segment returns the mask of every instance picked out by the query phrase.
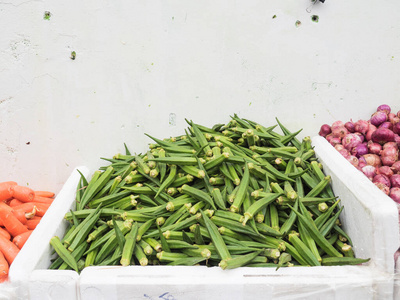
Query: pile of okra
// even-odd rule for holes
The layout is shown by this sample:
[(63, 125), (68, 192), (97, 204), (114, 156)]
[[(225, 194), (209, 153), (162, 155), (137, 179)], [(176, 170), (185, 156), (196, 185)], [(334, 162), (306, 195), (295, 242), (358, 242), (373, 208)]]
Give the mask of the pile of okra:
[(342, 228), (339, 217), (343, 207), (331, 188), (331, 178), (324, 173), (312, 147), (310, 137), (301, 139), (295, 137), (302, 131), (290, 132), (277, 118), (274, 126), (266, 127), (247, 119), (240, 118), (235, 113), (226, 124), (217, 124), (210, 128), (186, 120), (189, 126), (182, 136), (160, 139), (147, 135), (152, 140), (146, 153), (132, 154), (125, 143), (125, 154), (118, 153), (112, 158), (103, 158), (108, 164), (95, 171), (90, 179), (86, 179), (82, 174), (76, 191), (76, 209), (66, 213), (65, 218), (69, 224), (64, 237), (54, 236), (50, 242), (55, 251), (55, 256), (50, 269), (73, 269), (79, 272), (87, 266), (126, 265), (193, 265), (218, 266), (225, 270), (240, 267), (269, 267), (351, 265), (365, 263), (370, 259), (355, 258), (350, 238)]

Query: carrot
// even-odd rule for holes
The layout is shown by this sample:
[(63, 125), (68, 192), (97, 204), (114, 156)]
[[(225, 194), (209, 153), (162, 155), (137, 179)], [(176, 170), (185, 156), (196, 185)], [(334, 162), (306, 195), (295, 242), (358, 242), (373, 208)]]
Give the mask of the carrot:
[(27, 220), (26, 227), (27, 225), (28, 230), (34, 230), (37, 226), (41, 220), (42, 217), (36, 216), (32, 218)]
[(34, 190), (28, 187), (16, 185), (15, 185), (11, 187), (12, 192), (12, 196), (17, 199), (23, 202), (28, 202), (32, 201), (35, 195)]
[(8, 261), (5, 258), (5, 257), (1, 251), (0, 252), (0, 283), (5, 281), (8, 279), (9, 265)]
[(21, 234), (14, 237), (12, 241), (19, 249), (23, 249), (22, 248), (30, 236), (32, 234), (33, 230), (29, 230), (29, 231), (22, 233)]
[(17, 183), (12, 181), (8, 181), (6, 182), (1, 182), (0, 185), (0, 201), (8, 200), (8, 199), (12, 198), (12, 187), (17, 185)]
[(55, 193), (47, 191), (35, 191), (35, 196), (37, 196), (49, 198), (53, 198), (55, 195)]
[(20, 234), (21, 233), (28, 231), (27, 227), (22, 224), (14, 215), (13, 212), (8, 211), (4, 209), (0, 209), (0, 219), (3, 223), (3, 224), (6, 229), (11, 235), (12, 236), (16, 236)]
[(13, 208), (6, 204), (7, 203), (1, 202), (0, 203), (0, 209), (4, 209), (8, 211), (12, 211), (13, 209)]
[(8, 239), (10, 240), (11, 239), (11, 235), (10, 234), (4, 227), (0, 227), (0, 235), (2, 235)]
[(25, 202), (23, 202), (19, 200), (14, 198), (14, 199), (11, 200), (8, 205), (11, 207), (12, 207), (23, 204)]
[(0, 235), (0, 250), (9, 264), (10, 265), (11, 265), (20, 250), (13, 242)]
[(36, 207), (36, 213), (35, 215), (42, 217), (50, 206), (50, 204), (44, 203), (32, 202), (29, 202), (13, 207), (14, 210), (22, 210), (27, 213), (33, 211), (34, 207)]
[(23, 224), (25, 225), (27, 221), (26, 213), (27, 214), (28, 214), (21, 210), (13, 210), (12, 212), (13, 214), (18, 220), (19, 221)]
[(37, 196), (35, 193), (35, 196), (32, 201), (33, 202), (46, 203), (51, 204), (54, 200), (53, 198), (45, 197)]

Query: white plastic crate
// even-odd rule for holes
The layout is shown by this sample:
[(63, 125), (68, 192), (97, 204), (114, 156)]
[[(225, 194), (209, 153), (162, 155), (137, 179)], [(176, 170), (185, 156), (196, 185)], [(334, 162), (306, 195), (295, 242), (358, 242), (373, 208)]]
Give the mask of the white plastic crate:
[(367, 178), (352, 166), (324, 139), (316, 136), (313, 141), (317, 156), (324, 166), (324, 171), (332, 177), (332, 187), (344, 206), (341, 218), (344, 229), (352, 238), (356, 257), (371, 258), (369, 263), (363, 266), (305, 267), (282, 268), (277, 271), (273, 268), (240, 268), (232, 270), (223, 270), (217, 267), (210, 268), (197, 266), (193, 267), (162, 266), (94, 267), (85, 268), (80, 275), (79, 284), (80, 296), (82, 300), (101, 299), (266, 299), (382, 299), (392, 299), (394, 295), (394, 261), (393, 256), (399, 245), (398, 217), (395, 203), (372, 185)]
[[(315, 137), (313, 141), (317, 156), (324, 166), (324, 171), (332, 177), (332, 187), (344, 206), (341, 218), (344, 229), (352, 238), (356, 257), (371, 258), (369, 263), (363, 266), (305, 267), (281, 268), (277, 271), (273, 268), (240, 268), (232, 270), (223, 270), (219, 268), (170, 266), (130, 266), (126, 267), (114, 266), (85, 268), (80, 275), (73, 271), (46, 270), (50, 264), (51, 254), (48, 242), (53, 235), (62, 236), (66, 228), (63, 216), (73, 206), (75, 191), (79, 177), (74, 172), (57, 197), (65, 199), (61, 204), (48, 213), (46, 222), (42, 221), (43, 234), (38, 232), (29, 243), (40, 245), (30, 257), (25, 253), (16, 260), (10, 279), (19, 284), (18, 293), (26, 298), (39, 299), (46, 297), (53, 299), (178, 299), (290, 299), (393, 299), (395, 289), (394, 262), (393, 255), (399, 245), (398, 216), (395, 204), (372, 185), (367, 178), (352, 166), (323, 138)], [(85, 174), (89, 173), (87, 169), (79, 168)]]
[(79, 276), (76, 272), (67, 270), (63, 271), (48, 270), (53, 256), (49, 242), (51, 237), (57, 235), (62, 237), (67, 227), (67, 223), (63, 218), (66, 212), (73, 208), (75, 203), (75, 195), (76, 189), (81, 175), (77, 171), (78, 168), (86, 177), (88, 174), (88, 170), (85, 166), (74, 169), (72, 173), (48, 210), (14, 261), (10, 268), (9, 277), (10, 284), (13, 288), (13, 296), (17, 299), (63, 299), (70, 300), (77, 299), (78, 292), (78, 286), (77, 284)]

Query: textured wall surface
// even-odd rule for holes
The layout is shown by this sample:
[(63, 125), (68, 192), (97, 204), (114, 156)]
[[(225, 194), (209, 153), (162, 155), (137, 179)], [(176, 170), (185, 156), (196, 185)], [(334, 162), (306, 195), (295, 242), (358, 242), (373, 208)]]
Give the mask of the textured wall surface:
[(133, 153), (145, 151), (150, 140), (144, 132), (160, 138), (184, 134), (187, 118), (208, 126), (229, 121), (229, 116), (234, 113), (265, 125), (274, 125), (276, 116), (292, 130), (303, 128), (301, 136), (315, 136), (321, 124), (339, 120), (367, 118), (379, 104), (386, 103), (400, 111), (400, 33), (399, 2), (386, 0), (377, 2), (330, 0), (313, 5), (309, 0), (287, 1), (110, 1), (106, 0), (62, 1), (9, 0), (0, 2), (0, 181), (11, 180), (37, 188), (59, 190), (75, 166), (85, 165), (93, 170), (105, 164), (99, 157), (109, 157), (123, 150), (124, 141)]

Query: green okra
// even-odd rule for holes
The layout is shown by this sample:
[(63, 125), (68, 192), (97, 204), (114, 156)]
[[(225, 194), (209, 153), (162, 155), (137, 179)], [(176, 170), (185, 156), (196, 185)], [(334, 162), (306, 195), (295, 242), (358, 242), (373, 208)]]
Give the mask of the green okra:
[[(101, 213), (99, 210), (98, 212), (84, 220), (81, 224), (83, 224), (81, 227), (77, 226), (78, 231), (70, 244), (69, 243), (68, 250), (71, 252), (80, 244), (86, 239), (89, 233), (95, 225)], [(67, 241), (63, 241), (67, 246), (70, 241), (69, 239), (68, 244)]]
[(120, 261), (121, 265), (124, 266), (130, 265), (133, 255), (136, 244), (137, 239), (136, 238), (138, 231), (138, 225), (136, 221), (131, 228), (129, 232), (125, 237), (125, 242), (122, 248), (121, 260)]
[(370, 258), (366, 259), (349, 257), (326, 257), (322, 258), (322, 265), (325, 266), (331, 266), (336, 265), (334, 266), (341, 265), (359, 265), (367, 262), (371, 259)]
[[(100, 213), (101, 215), (100, 207), (98, 207), (90, 212), (87, 216), (83, 221), (79, 223), (79, 225), (75, 227), (74, 231), (69, 234), (68, 237), (63, 240), (63, 244), (64, 244), (68, 247), (70, 247), (73, 243), (73, 246), (70, 251), (72, 251), (74, 247), (75, 247), (85, 238), (85, 234), (87, 235), (98, 220)], [(76, 212), (74, 212), (73, 215), (76, 216)], [(78, 240), (75, 243), (74, 240)]]
[(148, 259), (144, 251), (140, 245), (137, 245), (134, 249), (134, 254), (135, 258), (136, 258), (141, 266), (145, 266), (148, 265)]
[(50, 239), (50, 243), (51, 245), (62, 260), (67, 264), (74, 270), (79, 273), (78, 269), (77, 262), (72, 255), (63, 245), (60, 240), (58, 236), (55, 236)]
[(182, 187), (182, 193), (187, 194), (196, 199), (199, 201), (202, 201), (210, 205), (215, 210), (217, 209), (215, 205), (213, 200), (210, 195), (203, 191), (195, 188), (186, 184), (185, 183)]
[(328, 233), (330, 233), (336, 222), (339, 218), (340, 213), (341, 213), (344, 208), (345, 207), (341, 207), (338, 211), (321, 226), (319, 230), (324, 237), (326, 237)]
[(243, 225), (245, 225), (249, 219), (252, 219), (255, 214), (262, 209), (268, 205), (276, 200), (282, 194), (278, 193), (270, 193), (270, 194), (256, 201), (244, 212), (244, 216)]
[(208, 258), (206, 257), (183, 257), (185, 258), (176, 259), (168, 263), (167, 265), (174, 265), (193, 266), (205, 261)]
[[(305, 227), (308, 231), (311, 236), (315, 241), (328, 255), (336, 257), (342, 257), (343, 255), (338, 252), (325, 238), (318, 230), (315, 224), (311, 221), (302, 215), (298, 212), (294, 210), (293, 210), (296, 214), (299, 220), (303, 223)], [(288, 206), (292, 209), (290, 205)]]
[[(93, 178), (89, 183), (87, 188), (83, 194), (81, 200), (79, 204), (79, 209), (83, 209), (90, 200), (94, 196), (100, 191), (109, 180), (114, 170), (114, 168), (110, 166), (105, 170), (105, 171), (100, 174), (96, 174)], [(98, 178), (94, 181), (93, 180), (94, 178)], [(97, 171), (94, 172), (97, 173)]]
[(184, 258), (188, 258), (188, 255), (187, 255), (183, 253), (174, 252), (160, 251), (162, 252), (158, 252), (156, 255), (160, 262), (172, 262), (179, 259)]
[(240, 257), (226, 259), (222, 259), (219, 265), (222, 269), (231, 269), (243, 266), (247, 264), (260, 254), (262, 250), (259, 250), (248, 254), (239, 256)]
[(306, 193), (306, 197), (315, 197), (319, 195), (325, 188), (330, 182), (331, 181), (331, 177), (328, 175), (326, 176), (325, 176), (323, 180), (321, 180), (307, 195)]
[(245, 164), (245, 167), (243, 176), (239, 185), (239, 187), (235, 195), (235, 197), (230, 209), (233, 212), (238, 212), (246, 196), (246, 193), (248, 193), (248, 189), (250, 177), (249, 171), (248, 164)]
[(211, 194), (214, 202), (217, 207), (222, 210), (226, 210), (226, 202), (223, 198), (223, 197), (219, 188), (214, 188)]
[(295, 248), (298, 252), (304, 259), (307, 263), (308, 265), (315, 266), (320, 266), (321, 264), (309, 248), (303, 242), (296, 234), (292, 233), (290, 234), (289, 235), (289, 241)]
[(216, 225), (211, 221), (203, 211), (201, 211), (202, 218), (204, 222), (208, 232), (219, 256), (222, 260), (228, 260), (232, 257), (231, 256), (224, 241), (221, 236)]

